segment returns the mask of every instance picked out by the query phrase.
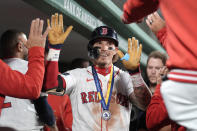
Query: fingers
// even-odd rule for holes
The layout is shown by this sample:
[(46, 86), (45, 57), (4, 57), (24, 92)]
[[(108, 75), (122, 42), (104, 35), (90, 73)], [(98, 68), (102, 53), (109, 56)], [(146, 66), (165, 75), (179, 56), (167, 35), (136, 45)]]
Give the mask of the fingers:
[(154, 12), (153, 15), (156, 19), (159, 18), (161, 18), (157, 12)]
[(132, 43), (132, 48), (130, 53), (128, 54), (132, 54), (131, 58), (134, 54), (135, 50), (135, 37), (132, 37), (132, 41), (131, 45)]
[[(30, 28), (30, 34), (33, 36), (40, 36), (38, 37), (42, 36), (42, 34), (44, 22), (42, 19), (37, 18), (36, 20), (33, 20)], [(51, 29), (49, 28), (48, 26), (47, 31)]]
[(148, 15), (147, 19), (149, 22), (147, 23), (151, 24), (156, 21), (161, 20), (162, 20), (162, 19), (157, 12), (155, 12), (153, 13), (149, 15)]
[(163, 68), (162, 66), (161, 72), (163, 75), (167, 75), (168, 71), (168, 69), (165, 65)]
[(64, 41), (65, 40), (72, 30), (73, 26), (69, 26), (66, 30), (66, 31), (63, 36), (64, 37)]
[(59, 26), (58, 25), (58, 13), (55, 13), (55, 27)]
[(117, 53), (118, 54), (121, 59), (124, 55), (122, 51), (118, 50)]
[(63, 29), (63, 15), (61, 13), (59, 16), (59, 23), (60, 29)]
[(48, 28), (45, 32), (43, 36), (42, 34), (44, 21), (38, 18), (34, 20), (33, 19), (30, 29), (30, 33), (29, 37), (27, 41), (27, 48), (30, 48), (36, 46), (44, 47), (45, 45), (45, 43), (46, 37), (50, 28), (48, 26)]
[(30, 36), (34, 35), (34, 30), (35, 20), (32, 20), (30, 30), (29, 36)]
[(153, 20), (151, 21), (155, 21), (157, 18), (154, 14), (153, 12), (150, 16), (150, 18)]
[[(138, 40), (135, 40), (134, 45), (134, 57), (136, 57), (138, 53)], [(133, 46), (133, 45), (132, 44), (132, 46)]]
[(36, 18), (34, 28), (34, 35), (38, 35), (39, 32), (40, 20), (39, 18)]
[(50, 20), (48, 18), (47, 20), (47, 24), (49, 28), (51, 28), (50, 24)]
[(137, 57), (140, 61), (142, 50), (142, 44), (140, 44), (138, 50)]
[(52, 15), (51, 18), (51, 28), (54, 28), (55, 26), (55, 15)]
[(132, 52), (131, 51), (131, 38), (128, 38), (128, 53)]
[(38, 31), (38, 35), (41, 35), (42, 34), (44, 21), (42, 20), (40, 20), (39, 25)]
[(147, 19), (146, 18), (146, 22), (149, 28), (151, 28), (152, 24), (151, 26), (152, 22), (151, 24), (150, 21)]
[(151, 25), (153, 21), (153, 20), (151, 16), (151, 15), (152, 14), (148, 15), (147, 20), (148, 20)]

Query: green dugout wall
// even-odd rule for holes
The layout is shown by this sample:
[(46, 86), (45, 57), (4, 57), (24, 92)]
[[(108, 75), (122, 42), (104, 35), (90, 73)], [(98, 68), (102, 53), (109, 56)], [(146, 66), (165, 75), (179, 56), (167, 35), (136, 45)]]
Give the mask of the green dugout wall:
[(143, 50), (141, 59), (141, 63), (142, 67), (145, 67), (147, 58), (147, 54), (154, 50), (159, 50), (157, 51), (165, 52), (165, 50), (155, 41), (149, 36), (136, 24), (132, 24), (126, 25), (121, 22), (120, 16), (121, 16), (123, 12), (110, 0), (23, 0), (38, 9), (50, 16), (56, 12), (62, 13), (64, 16), (64, 24), (67, 25), (72, 25), (74, 26), (74, 30), (79, 33), (83, 36), (89, 39), (91, 33), (95, 27), (102, 25), (107, 25), (112, 27), (117, 31), (120, 44), (119, 47), (123, 52), (127, 52), (127, 38), (131, 37), (133, 36), (137, 38), (143, 46)]

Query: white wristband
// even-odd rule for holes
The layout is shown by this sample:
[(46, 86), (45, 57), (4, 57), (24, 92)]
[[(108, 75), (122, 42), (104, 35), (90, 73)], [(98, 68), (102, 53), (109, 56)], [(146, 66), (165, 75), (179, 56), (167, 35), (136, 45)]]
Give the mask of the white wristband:
[(49, 48), (49, 52), (47, 57), (47, 61), (58, 61), (59, 59), (60, 50), (56, 50), (56, 49)]

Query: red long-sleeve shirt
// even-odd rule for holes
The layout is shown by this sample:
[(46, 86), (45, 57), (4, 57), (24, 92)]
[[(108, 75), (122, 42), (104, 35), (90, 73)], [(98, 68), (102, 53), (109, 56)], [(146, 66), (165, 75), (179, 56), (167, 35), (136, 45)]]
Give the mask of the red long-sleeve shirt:
[(26, 74), (25, 75), (17, 71), (12, 70), (8, 65), (1, 60), (0, 61), (0, 67), (1, 65), (0, 74), (1, 75), (0, 82), (0, 94), (2, 95), (15, 97), (20, 98), (35, 99), (39, 97), (40, 95), (41, 90), (43, 81), (44, 73), (44, 48), (38, 47), (33, 47), (29, 49), (29, 53), (28, 60), (29, 58), (28, 70)]
[(124, 5), (124, 17), (129, 23), (134, 22), (153, 12), (157, 10), (158, 7), (160, 7), (166, 21), (167, 37), (168, 42), (166, 43), (165, 48), (169, 56), (167, 63), (168, 68), (176, 68), (193, 70), (197, 70), (197, 48), (196, 44), (197, 40), (197, 34), (196, 30), (197, 16), (196, 17), (197, 8), (196, 1), (194, 0), (180, 0), (176, 2), (172, 2), (171, 0), (127, 0), (127, 1)]

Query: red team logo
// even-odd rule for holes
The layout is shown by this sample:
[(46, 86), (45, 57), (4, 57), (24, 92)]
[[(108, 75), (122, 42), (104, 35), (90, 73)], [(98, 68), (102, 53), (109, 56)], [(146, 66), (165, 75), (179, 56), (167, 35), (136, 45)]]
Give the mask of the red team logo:
[(102, 28), (102, 35), (106, 35), (108, 32), (107, 28)]

